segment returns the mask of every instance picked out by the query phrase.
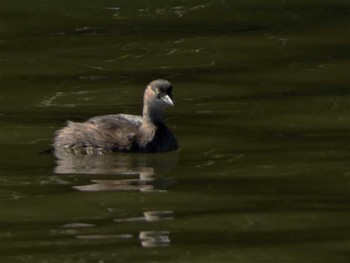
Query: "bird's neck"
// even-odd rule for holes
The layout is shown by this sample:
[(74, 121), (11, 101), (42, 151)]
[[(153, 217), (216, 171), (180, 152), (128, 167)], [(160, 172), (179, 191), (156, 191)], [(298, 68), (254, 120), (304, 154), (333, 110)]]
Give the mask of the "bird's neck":
[(150, 106), (146, 104), (145, 104), (143, 108), (143, 123), (147, 125), (151, 125), (152, 124), (156, 126), (157, 126), (163, 123), (163, 109), (159, 107)]

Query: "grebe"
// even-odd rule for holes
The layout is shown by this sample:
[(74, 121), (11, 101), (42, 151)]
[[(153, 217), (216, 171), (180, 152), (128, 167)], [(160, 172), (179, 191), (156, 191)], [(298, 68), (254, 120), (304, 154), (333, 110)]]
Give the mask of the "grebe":
[(159, 79), (149, 83), (144, 92), (142, 116), (125, 114), (105, 115), (93, 117), (82, 123), (68, 121), (67, 126), (56, 132), (53, 146), (56, 151), (62, 148), (72, 150), (77, 149), (85, 151), (87, 153), (96, 151), (117, 152), (131, 152), (150, 153), (174, 151), (178, 149), (178, 144), (177, 140), (173, 134), (163, 122), (163, 115), (165, 107), (174, 105), (172, 99), (172, 84), (166, 80)]

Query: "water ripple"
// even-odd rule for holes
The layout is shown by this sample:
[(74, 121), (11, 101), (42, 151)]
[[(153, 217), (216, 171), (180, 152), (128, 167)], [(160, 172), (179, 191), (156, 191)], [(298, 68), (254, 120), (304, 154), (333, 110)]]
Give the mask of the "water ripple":
[(113, 221), (117, 223), (126, 222), (144, 221), (149, 222), (154, 222), (162, 220), (170, 220), (174, 218), (173, 215), (173, 211), (144, 211), (142, 217), (133, 217), (118, 219), (116, 219)]
[(141, 245), (146, 248), (159, 247), (169, 246), (171, 242), (170, 237), (169, 238), (170, 232), (168, 231), (141, 231), (139, 235), (139, 238), (141, 242)]

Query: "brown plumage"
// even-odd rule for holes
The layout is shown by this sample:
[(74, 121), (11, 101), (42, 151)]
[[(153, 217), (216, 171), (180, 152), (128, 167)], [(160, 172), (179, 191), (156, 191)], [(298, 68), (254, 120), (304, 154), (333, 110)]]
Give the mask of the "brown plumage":
[(167, 80), (155, 80), (150, 83), (145, 90), (144, 97), (143, 116), (123, 114), (97, 116), (90, 119), (83, 123), (69, 122), (67, 126), (62, 129), (57, 131), (53, 145), (56, 150), (63, 148), (71, 150), (77, 149), (85, 151), (88, 153), (96, 150), (114, 152), (118, 151), (127, 152), (163, 152), (172, 151), (178, 149), (178, 144), (176, 138), (163, 122), (163, 114), (165, 106), (172, 106), (172, 86)]

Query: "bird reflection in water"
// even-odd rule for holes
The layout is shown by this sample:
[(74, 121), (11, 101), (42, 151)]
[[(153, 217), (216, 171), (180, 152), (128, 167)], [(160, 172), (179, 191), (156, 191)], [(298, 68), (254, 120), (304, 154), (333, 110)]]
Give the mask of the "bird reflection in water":
[(154, 222), (162, 220), (168, 220), (173, 219), (173, 211), (145, 211), (141, 217), (137, 217), (123, 218), (116, 219), (113, 221), (117, 223), (128, 222), (143, 221), (150, 222)]
[[(169, 246), (171, 242), (169, 235), (170, 235), (170, 231), (140, 231), (138, 239), (143, 247), (160, 247)], [(121, 218), (113, 220), (116, 223), (126, 223), (138, 221), (151, 222), (155, 222), (165, 220), (170, 220), (174, 219), (173, 215), (173, 211), (145, 211), (141, 217), (137, 217)]]
[[(120, 241), (121, 242), (139, 242), (143, 248), (161, 247), (169, 246), (171, 242), (170, 235), (170, 231), (159, 230), (155, 231), (146, 230), (138, 230), (137, 233), (102, 233), (98, 232), (99, 222), (93, 223), (71, 222), (63, 225), (58, 229), (52, 230), (51, 234), (55, 236), (63, 235), (74, 236), (78, 239), (83, 240), (107, 240), (111, 239)], [(170, 220), (174, 219), (173, 215), (174, 215), (173, 211), (144, 211), (143, 216), (137, 217), (133, 217), (119, 218), (112, 221), (117, 224), (123, 224), (134, 223), (138, 221), (149, 222), (156, 222), (166, 220)], [(84, 229), (87, 229), (90, 228), (90, 231), (84, 231)], [(96, 231), (92, 230), (96, 228)]]
[[(141, 244), (142, 247), (146, 248), (161, 247), (165, 247), (169, 246), (171, 242), (170, 237), (169, 238), (170, 232), (168, 231), (140, 231), (139, 236), (138, 234), (138, 239)], [(133, 235), (129, 234), (107, 235), (102, 235), (96, 234), (98, 235), (76, 235), (77, 240), (78, 239), (85, 240), (99, 240), (116, 239), (122, 241), (134, 240), (135, 238)]]
[[(164, 192), (168, 186), (174, 184), (174, 179), (164, 176), (177, 166), (178, 153), (174, 152), (157, 154), (126, 154), (122, 153), (102, 154), (81, 153), (61, 152), (56, 151), (57, 163), (54, 173), (61, 174), (81, 174), (80, 178), (85, 182), (87, 178), (91, 182), (80, 185), (76, 185), (72, 187), (82, 192), (101, 191), (123, 191)], [(122, 242), (130, 242), (138, 241), (143, 248), (166, 247), (171, 244), (170, 235), (170, 231), (145, 231), (140, 229), (137, 234), (133, 233), (123, 233), (101, 234), (98, 230), (98, 224), (86, 224), (78, 222), (63, 225), (65, 231), (61, 234), (75, 235), (77, 239), (90, 240), (104, 240), (109, 239), (118, 240)], [(169, 210), (161, 211), (152, 211), (143, 211), (141, 216), (121, 218), (114, 219), (113, 222), (117, 224), (128, 224), (138, 222), (146, 222), (151, 223), (166, 220), (174, 220), (174, 212)], [(85, 227), (92, 228), (96, 228), (96, 233), (88, 234), (80, 233), (80, 229)]]
[(139, 238), (142, 246), (151, 248), (152, 247), (160, 247), (169, 246), (171, 241), (170, 240), (169, 236), (170, 232), (168, 231), (141, 231), (139, 235)]
[[(164, 153), (158, 154), (131, 154), (117, 153), (101, 155), (99, 154), (74, 154), (63, 151), (60, 152), (55, 152), (57, 159), (57, 164), (55, 170), (55, 174), (84, 174), (92, 175), (96, 175), (91, 179), (91, 183), (87, 184), (74, 186), (74, 188), (80, 191), (118, 191), (116, 190), (127, 191), (134, 190), (146, 192), (151, 191), (165, 191), (166, 187), (174, 183), (174, 179), (163, 177), (177, 166), (177, 152)], [(109, 179), (103, 179), (107, 177)]]

